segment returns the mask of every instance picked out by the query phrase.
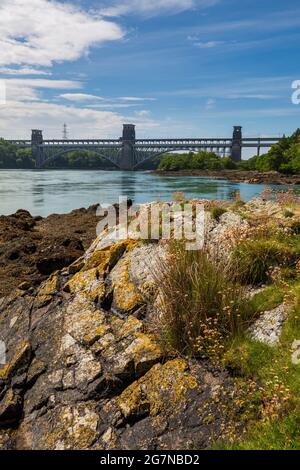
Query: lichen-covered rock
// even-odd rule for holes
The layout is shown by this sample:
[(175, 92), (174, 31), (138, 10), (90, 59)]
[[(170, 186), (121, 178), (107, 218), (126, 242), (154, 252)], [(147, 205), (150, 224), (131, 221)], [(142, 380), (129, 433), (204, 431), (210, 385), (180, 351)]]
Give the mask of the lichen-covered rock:
[(99, 419), (96, 409), (97, 404), (94, 402), (89, 402), (70, 405), (58, 406), (48, 412), (39, 419), (37, 423), (31, 422), (31, 432), (33, 436), (33, 449), (60, 450), (83, 450), (91, 448), (98, 437), (97, 427)]
[[(167, 245), (157, 241), (115, 240), (115, 230), (101, 234), (83, 256), (69, 267), (55, 273), (37, 289), (19, 289), (6, 298), (0, 299), (0, 340), (5, 343), (7, 362), (0, 370), (0, 449), (153, 449), (208, 448), (214, 440), (221, 437), (227, 425), (232, 429), (237, 425), (229, 404), (235, 392), (232, 381), (225, 372), (206, 363), (177, 359), (169, 360), (162, 351), (159, 339), (149, 328), (158, 294), (155, 278), (160, 260), (167, 255)], [(243, 226), (242, 218), (226, 215), (219, 224), (206, 214), (208, 243), (213, 243), (236, 223)]]
[(251, 338), (260, 342), (265, 343), (271, 346), (275, 346), (279, 342), (282, 330), (284, 323), (287, 318), (287, 306), (283, 304), (270, 311), (263, 313), (256, 321), (251, 327), (249, 331)]
[(272, 199), (268, 194), (269, 200), (262, 197), (255, 198), (250, 201), (245, 205), (244, 210), (248, 212), (253, 214), (256, 218), (270, 217), (279, 219), (283, 217), (283, 209), (281, 205), (277, 202)]
[(249, 223), (239, 215), (232, 212), (225, 212), (220, 218), (219, 222), (211, 221), (209, 225), (206, 223), (206, 230), (205, 243), (211, 254), (215, 257), (224, 259), (229, 256), (240, 234), (249, 229)]
[(9, 389), (2, 398), (0, 405), (0, 423), (3, 425), (7, 425), (16, 423), (20, 417), (22, 409), (22, 398), (18, 392), (11, 389)]
[(122, 394), (105, 404), (100, 411), (101, 424), (98, 426), (101, 433), (97, 448), (130, 450), (139, 449), (173, 449), (178, 450), (195, 448), (200, 449), (209, 447), (211, 443), (226, 435), (226, 425), (232, 429), (239, 426), (234, 421), (234, 405), (229, 406), (236, 394), (229, 379), (221, 370), (211, 369), (208, 364), (201, 364), (180, 359), (175, 359), (162, 364), (157, 364), (140, 379), (124, 390)]
[(59, 279), (57, 274), (53, 274), (49, 279), (42, 284), (38, 291), (38, 293), (35, 300), (36, 304), (40, 307), (44, 306), (51, 302), (51, 301), (53, 297), (56, 293), (58, 289), (59, 285)]
[[(2, 300), (0, 322), (1, 339), (7, 347), (7, 363), (0, 370), (0, 427), (19, 423), (19, 427), (15, 432), (15, 445), (20, 448), (48, 449), (55, 448), (89, 448), (97, 438), (97, 412), (95, 406), (102, 400), (117, 394), (149, 370), (162, 359), (163, 355), (156, 336), (148, 332), (144, 323), (130, 313), (136, 313), (136, 305), (131, 296), (131, 307), (124, 306), (134, 291), (141, 305), (145, 305), (138, 287), (150, 281), (135, 258), (136, 254), (142, 257), (142, 248), (131, 257), (137, 243), (128, 241), (112, 247), (92, 253), (73, 270), (64, 270), (53, 275), (34, 293), (18, 291), (10, 297)], [(126, 268), (126, 279), (116, 274)], [(62, 414), (66, 427), (62, 426), (58, 418)], [(150, 256), (150, 251), (146, 250), (145, 255)]]

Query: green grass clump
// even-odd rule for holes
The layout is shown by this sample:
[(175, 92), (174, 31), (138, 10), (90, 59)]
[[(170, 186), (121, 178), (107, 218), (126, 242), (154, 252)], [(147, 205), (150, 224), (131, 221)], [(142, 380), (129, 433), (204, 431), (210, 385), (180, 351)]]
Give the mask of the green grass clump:
[(232, 207), (234, 209), (232, 210), (237, 209), (243, 208), (246, 204), (246, 202), (241, 199), (237, 199), (234, 203)]
[(294, 269), (297, 262), (300, 256), (300, 237), (296, 236), (289, 236), (283, 233), (272, 236), (268, 239), (264, 236), (242, 242), (235, 248), (232, 254), (232, 265), (237, 278), (244, 284), (257, 284), (266, 283), (270, 278), (270, 273), (274, 268), (278, 267), (286, 269)]
[(283, 213), (284, 217), (286, 218), (290, 218), (294, 217), (295, 214), (290, 210), (289, 209), (285, 209)]
[(300, 340), (300, 283), (291, 287), (290, 291), (291, 301), (294, 305), (284, 326), (280, 342), (275, 348), (243, 338), (237, 338), (225, 354), (223, 360), (224, 365), (237, 376), (252, 379), (259, 383), (263, 403), (258, 420), (250, 423), (246, 435), (239, 439), (228, 442), (224, 441), (216, 448), (231, 450), (300, 450), (300, 393), (300, 365), (292, 362), (293, 345), (296, 340)]
[(230, 348), (226, 351), (222, 360), (225, 367), (230, 371), (232, 375), (237, 376), (250, 378), (255, 376), (258, 370), (263, 364), (267, 365), (273, 356), (272, 348), (265, 344), (242, 337), (237, 337), (232, 343)]
[(174, 242), (171, 248), (171, 257), (166, 261), (162, 262), (157, 277), (157, 284), (160, 291), (160, 323), (159, 327), (163, 341), (168, 350), (182, 354), (203, 357), (222, 356), (227, 340), (243, 333), (253, 319), (254, 314), (250, 303), (247, 299), (243, 288), (237, 284), (232, 282), (225, 267), (216, 261), (211, 259), (204, 250), (196, 251), (186, 251), (184, 244)]
[(291, 226), (291, 230), (294, 235), (300, 235), (300, 221), (294, 221)]
[(211, 215), (214, 220), (219, 221), (222, 215), (228, 211), (224, 208), (220, 207), (212, 207), (210, 210)]
[(258, 313), (267, 311), (271, 310), (275, 308), (283, 303), (285, 294), (289, 286), (283, 286), (278, 283), (275, 283), (265, 288), (260, 292), (254, 296), (250, 299), (250, 303), (254, 311)]

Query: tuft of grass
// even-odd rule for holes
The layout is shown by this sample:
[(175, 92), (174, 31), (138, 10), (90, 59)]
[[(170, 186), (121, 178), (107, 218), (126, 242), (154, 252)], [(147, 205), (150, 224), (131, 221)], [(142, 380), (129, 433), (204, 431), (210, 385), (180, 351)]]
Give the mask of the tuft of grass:
[[(241, 282), (245, 284), (258, 284), (265, 283), (270, 280), (270, 274), (274, 268), (283, 267), (285, 270), (294, 269), (300, 255), (300, 237), (289, 237), (285, 234), (279, 234), (268, 239), (263, 236), (256, 239), (252, 239), (241, 242), (233, 251), (231, 260), (233, 272), (236, 272), (236, 278)], [(291, 274), (289, 271), (289, 278)]]
[(159, 317), (161, 337), (168, 351), (199, 357), (206, 357), (221, 356), (228, 340), (238, 335), (242, 335), (252, 321), (254, 316), (253, 310), (246, 297), (244, 288), (232, 282), (225, 266), (210, 258), (206, 251), (186, 251), (184, 243), (173, 242), (169, 259), (161, 262), (160, 270), (157, 276), (157, 283), (160, 293), (160, 313)]
[(232, 207), (234, 211), (234, 209), (239, 209), (245, 206), (246, 204), (246, 202), (241, 199), (237, 199), (234, 203)]
[(225, 208), (216, 206), (217, 207), (212, 207), (210, 210), (211, 215), (214, 220), (219, 221), (222, 215), (228, 211)]
[(291, 226), (291, 230), (294, 235), (300, 235), (300, 221), (294, 221)]
[(262, 365), (266, 365), (273, 359), (273, 349), (269, 346), (260, 342), (243, 337), (236, 337), (223, 356), (222, 361), (223, 365), (230, 371), (233, 376), (236, 376), (248, 378), (256, 378), (258, 369), (262, 367)]
[(290, 218), (294, 217), (295, 213), (288, 209), (285, 209), (283, 213), (283, 216), (286, 218)]
[(300, 435), (299, 431), (300, 427), (300, 411), (299, 409), (293, 414), (289, 414), (285, 417), (275, 422), (262, 423), (253, 430), (250, 436), (243, 441), (235, 441), (231, 443), (224, 443), (214, 448), (217, 450), (300, 450)]
[(253, 296), (249, 301), (254, 311), (258, 313), (268, 311), (273, 309), (277, 307), (283, 303), (286, 291), (289, 286), (279, 285), (279, 283), (275, 283), (265, 288), (260, 292)]
[(293, 298), (294, 306), (284, 327), (279, 344), (275, 347), (270, 347), (254, 341), (237, 338), (231, 345), (224, 356), (223, 361), (224, 365), (236, 375), (250, 379), (254, 379), (259, 382), (264, 405), (261, 414), (260, 419), (251, 423), (243, 437), (229, 442), (225, 441), (217, 446), (218, 449), (237, 450), (291, 450), (300, 449), (300, 397), (299, 393), (300, 385), (300, 364), (292, 362), (293, 345), (296, 340), (300, 340), (300, 283), (292, 286), (289, 294)]

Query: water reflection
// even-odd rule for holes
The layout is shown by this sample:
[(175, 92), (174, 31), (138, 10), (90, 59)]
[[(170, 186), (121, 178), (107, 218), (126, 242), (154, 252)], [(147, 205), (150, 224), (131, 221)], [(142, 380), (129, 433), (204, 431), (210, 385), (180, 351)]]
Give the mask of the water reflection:
[(135, 201), (136, 197), (136, 173), (123, 172), (120, 179), (120, 186), (121, 192), (120, 190), (120, 195), (124, 197), (127, 197), (133, 201)]
[[(137, 203), (158, 200), (172, 200), (173, 193), (177, 191), (183, 192), (187, 198), (227, 199), (235, 199), (239, 197), (247, 201), (258, 195), (265, 189), (266, 185), (239, 183), (221, 180), (210, 180), (204, 177), (184, 177), (178, 176), (168, 177), (154, 175), (148, 172), (138, 172), (134, 173), (115, 171), (81, 171), (51, 170), (38, 171), (0, 170), (0, 214), (10, 214), (21, 208), (29, 210), (33, 215), (48, 215), (55, 212), (60, 213), (68, 212), (76, 208), (89, 206), (97, 203), (110, 204), (117, 202), (120, 196), (126, 196)], [(274, 189), (284, 189), (284, 187), (273, 186)]]

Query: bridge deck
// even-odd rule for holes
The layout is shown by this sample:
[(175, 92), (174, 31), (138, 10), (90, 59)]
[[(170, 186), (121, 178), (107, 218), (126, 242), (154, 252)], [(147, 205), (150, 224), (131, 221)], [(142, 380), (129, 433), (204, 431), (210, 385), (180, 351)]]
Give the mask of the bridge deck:
[[(178, 147), (191, 146), (200, 147), (198, 146), (209, 147), (213, 146), (220, 147), (232, 147), (232, 139), (226, 138), (190, 138), (186, 139), (139, 139), (134, 141), (136, 147), (155, 148), (159, 147), (168, 148), (171, 146)], [(99, 147), (122, 148), (122, 141), (119, 139), (83, 139), (61, 140), (51, 139), (53, 140), (44, 140), (38, 146), (45, 147)], [(259, 137), (257, 138), (242, 138), (242, 147), (256, 147), (263, 144), (270, 147), (280, 140), (280, 138), (270, 137)], [(25, 147), (31, 147), (32, 144), (31, 140), (8, 140), (9, 143), (16, 146)]]

